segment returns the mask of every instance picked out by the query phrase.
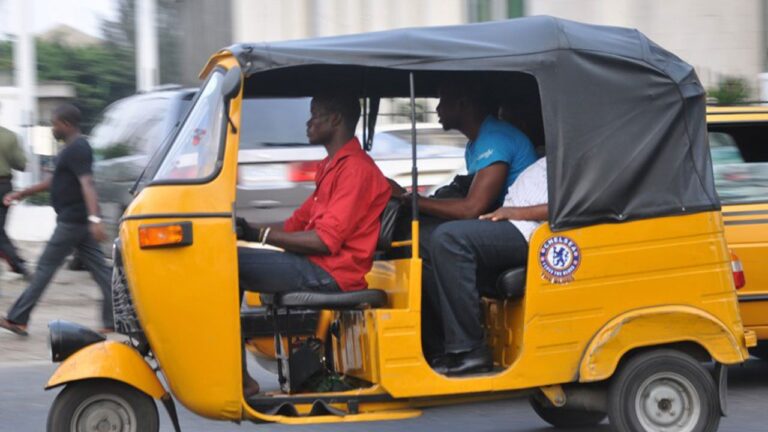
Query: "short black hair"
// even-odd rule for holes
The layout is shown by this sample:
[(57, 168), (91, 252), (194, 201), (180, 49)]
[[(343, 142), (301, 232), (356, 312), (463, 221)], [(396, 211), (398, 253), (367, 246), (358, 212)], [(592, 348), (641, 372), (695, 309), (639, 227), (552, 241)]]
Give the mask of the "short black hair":
[(75, 127), (79, 127), (81, 120), (81, 111), (74, 105), (69, 103), (65, 103), (58, 106), (53, 110), (53, 118), (65, 123), (67, 123)]
[(345, 125), (348, 131), (354, 133), (361, 115), (360, 102), (356, 95), (341, 93), (322, 93), (314, 96), (313, 99), (322, 106), (324, 110), (331, 114), (340, 114)]
[(488, 77), (476, 74), (471, 76), (467, 75), (457, 75), (448, 77), (441, 81), (439, 87), (440, 92), (448, 93), (455, 97), (467, 99), (482, 114), (492, 114), (496, 112), (498, 108), (498, 102), (492, 94), (491, 90), (488, 84)]

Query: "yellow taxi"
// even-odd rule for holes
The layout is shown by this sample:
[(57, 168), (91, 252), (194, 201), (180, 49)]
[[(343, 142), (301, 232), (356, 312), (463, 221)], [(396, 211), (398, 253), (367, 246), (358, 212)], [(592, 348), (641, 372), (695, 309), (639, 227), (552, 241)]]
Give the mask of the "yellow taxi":
[(722, 204), (726, 239), (731, 249), (741, 261), (745, 278), (745, 285), (738, 292), (741, 315), (745, 327), (756, 332), (760, 344), (749, 351), (762, 358), (768, 359), (768, 263), (768, 147), (764, 142), (768, 132), (768, 106), (746, 105), (742, 106), (708, 106), (707, 111), (708, 132), (714, 170), (716, 188)]

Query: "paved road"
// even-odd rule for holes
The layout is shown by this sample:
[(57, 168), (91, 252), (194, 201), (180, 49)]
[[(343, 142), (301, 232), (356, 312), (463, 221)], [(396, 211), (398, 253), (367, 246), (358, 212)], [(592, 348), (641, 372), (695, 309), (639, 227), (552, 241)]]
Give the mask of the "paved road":
[[(427, 409), (422, 416), (415, 419), (393, 422), (345, 424), (295, 427), (268, 424), (262, 425), (244, 423), (239, 427), (232, 423), (208, 421), (195, 416), (182, 408), (180, 413), (183, 432), (254, 431), (350, 431), (357, 430), (391, 432), (407, 430), (432, 431), (475, 431), (536, 432), (555, 431), (536, 417), (523, 399)], [(0, 363), (0, 432), (44, 431), (48, 409), (56, 392), (46, 392), (41, 389), (54, 367), (40, 361), (33, 364)], [(729, 417), (722, 420), (720, 432), (765, 432), (768, 428), (768, 363), (755, 360), (742, 367), (732, 368), (730, 372)], [(162, 431), (173, 431), (167, 417), (160, 406)], [(607, 431), (608, 427), (602, 426), (594, 431)], [(265, 373), (258, 373), (260, 379), (265, 380)]]

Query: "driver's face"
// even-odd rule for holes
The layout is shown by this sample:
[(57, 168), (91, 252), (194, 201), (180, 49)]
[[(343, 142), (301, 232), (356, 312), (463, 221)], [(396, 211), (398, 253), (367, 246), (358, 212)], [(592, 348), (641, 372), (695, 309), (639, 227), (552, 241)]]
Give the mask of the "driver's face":
[(306, 133), (310, 144), (323, 144), (329, 142), (333, 135), (332, 114), (328, 113), (322, 105), (318, 103), (313, 98), (310, 109), (311, 115), (306, 124)]

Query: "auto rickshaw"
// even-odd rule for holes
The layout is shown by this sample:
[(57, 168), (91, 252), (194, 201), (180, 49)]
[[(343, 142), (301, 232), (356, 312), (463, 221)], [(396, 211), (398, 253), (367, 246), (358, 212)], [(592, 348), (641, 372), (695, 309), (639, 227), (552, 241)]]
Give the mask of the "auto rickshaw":
[[(418, 416), (422, 407), (525, 395), (542, 418), (557, 427), (592, 426), (607, 418), (616, 431), (715, 431), (726, 410), (727, 366), (744, 362), (756, 336), (742, 327), (707, 143), (704, 91), (692, 67), (633, 30), (589, 25), (547, 17), (533, 17), (501, 22), (401, 30), (290, 42), (234, 45), (215, 54), (199, 75), (205, 82), (184, 121), (149, 164), (142, 178), (147, 183), (124, 214), (114, 251), (115, 313), (119, 330), (130, 337), (129, 342), (101, 341), (84, 328), (60, 322), (50, 324), (53, 359), (62, 362), (45, 388), (64, 387), (49, 412), (48, 431), (101, 430), (158, 431), (158, 414), (153, 398), (162, 401), (178, 431), (174, 399), (199, 416), (222, 420), (302, 424), (406, 419)], [(261, 97), (305, 97), (333, 87), (356, 91), (363, 102), (364, 144), (368, 148), (381, 98), (410, 98), (413, 123), (416, 97), (435, 98), (440, 80), (459, 74), (487, 81), (501, 100), (527, 93), (537, 97), (548, 165), (549, 220), (532, 235), (527, 268), (508, 269), (496, 279), (497, 295), (484, 299), (487, 338), (496, 362), (492, 372), (460, 377), (443, 376), (430, 368), (421, 351), (421, 260), (419, 256), (419, 211), (413, 202), (409, 239), (395, 239), (382, 251), (368, 277), (368, 290), (334, 294), (290, 293), (263, 298), (279, 368), (280, 389), (244, 398), (242, 381), (244, 328), (238, 291), (237, 245), (234, 207), (238, 144), (243, 100)], [(300, 384), (316, 373), (332, 375), (345, 383), (344, 388), (307, 391)], [(287, 317), (320, 310), (311, 336), (295, 330)], [(413, 190), (417, 190), (416, 133), (413, 129)]]

